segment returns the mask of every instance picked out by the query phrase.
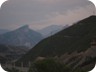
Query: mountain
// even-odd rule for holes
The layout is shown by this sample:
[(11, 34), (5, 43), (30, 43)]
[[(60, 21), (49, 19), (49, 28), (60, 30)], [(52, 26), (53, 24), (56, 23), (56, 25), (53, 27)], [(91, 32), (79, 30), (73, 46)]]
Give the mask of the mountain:
[(47, 37), (52, 35), (58, 32), (63, 29), (67, 28), (68, 26), (69, 25), (65, 25), (64, 27), (60, 25), (53, 25), (49, 26), (40, 30), (37, 31), (40, 33), (45, 37)]
[(16, 46), (20, 46), (33, 47), (34, 46), (43, 38), (41, 34), (35, 31), (30, 29), (28, 25), (24, 25), (26, 26), (23, 26), (13, 31), (5, 33), (5, 34), (0, 35), (0, 44), (9, 45)]
[(4, 29), (0, 29), (0, 34), (4, 34), (5, 33), (10, 31), (5, 29)]
[(40, 42), (25, 55), (19, 60), (18, 59), (17, 63), (20, 62), (24, 62), (24, 63), (29, 61), (33, 61), (38, 57), (50, 57), (59, 56), (59, 57), (67, 53), (70, 54), (75, 52), (80, 53), (80, 52), (84, 52), (90, 48), (90, 43), (92, 39), (96, 36), (96, 16), (91, 16), (87, 18), (78, 22), (67, 28), (53, 35), (52, 36), (45, 39)]

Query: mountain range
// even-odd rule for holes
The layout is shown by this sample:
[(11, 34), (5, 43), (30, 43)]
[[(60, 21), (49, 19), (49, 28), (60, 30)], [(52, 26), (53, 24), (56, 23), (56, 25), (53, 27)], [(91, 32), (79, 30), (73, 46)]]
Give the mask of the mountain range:
[(24, 25), (26, 26), (23, 26), (15, 30), (5, 33), (0, 35), (0, 44), (6, 45), (19, 46), (33, 47), (34, 46), (41, 40), (43, 39), (42, 35), (39, 33), (31, 29), (30, 29), (28, 25)]
[[(69, 65), (73, 66), (74, 65), (81, 66), (82, 66), (84, 62), (85, 64), (87, 60), (89, 60), (94, 57), (95, 58), (96, 56), (93, 54), (96, 54), (95, 49), (93, 50), (91, 47), (91, 43), (90, 45), (91, 41), (95, 38), (93, 37), (96, 37), (96, 16), (91, 16), (89, 17), (84, 19), (80, 21), (79, 21), (71, 26), (51, 36), (46, 38), (41, 41), (26, 54), (20, 59), (16, 62), (17, 64), (21, 62), (25, 63), (31, 61), (31, 62), (35, 61), (39, 56), (39, 58), (42, 57), (46, 58), (53, 57), (57, 58), (61, 61), (68, 65)], [(74, 66), (75, 67), (77, 66)]]
[(60, 25), (53, 25), (46, 27), (40, 30), (37, 31), (42, 34), (45, 39), (47, 37), (53, 35), (58, 32), (62, 30), (63, 29), (67, 28), (69, 26), (67, 25), (64, 26)]

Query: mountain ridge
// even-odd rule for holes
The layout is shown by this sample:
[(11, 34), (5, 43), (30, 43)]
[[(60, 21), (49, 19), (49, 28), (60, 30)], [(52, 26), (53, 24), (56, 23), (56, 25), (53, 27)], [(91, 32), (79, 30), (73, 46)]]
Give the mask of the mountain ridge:
[(37, 31), (40, 33), (46, 38), (49, 36), (53, 35), (62, 30), (68, 27), (68, 25), (63, 26), (61, 25), (53, 25), (49, 26), (40, 30)]
[(43, 38), (41, 34), (35, 31), (30, 29), (28, 25), (24, 25), (26, 26), (23, 26), (15, 30), (5, 33), (1, 35), (0, 36), (0, 44), (9, 45), (11, 45), (14, 46), (12, 45), (17, 46), (21, 46), (25, 45), (23, 46), (33, 47), (35, 45)]
[(83, 20), (82, 20), (71, 26), (53, 35), (52, 36), (45, 39), (44, 39), (40, 42), (32, 49), (26, 54), (18, 61), (17, 62), (21, 61), (23, 62), (36, 60), (35, 59), (40, 56), (43, 57), (47, 57), (60, 56), (67, 52), (67, 53), (71, 53), (75, 51), (79, 52), (83, 52), (87, 50), (90, 46), (90, 44), (91, 40), (95, 37), (93, 36), (96, 36), (96, 31), (95, 33), (96, 29), (96, 23), (95, 25), (96, 21), (96, 16), (91, 16), (87, 18)]

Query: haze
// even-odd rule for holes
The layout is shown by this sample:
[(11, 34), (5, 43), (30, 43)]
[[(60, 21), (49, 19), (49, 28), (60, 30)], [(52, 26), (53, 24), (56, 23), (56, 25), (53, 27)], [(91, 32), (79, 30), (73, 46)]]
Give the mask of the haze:
[(70, 0), (72, 1), (68, 0), (10, 0), (6, 2), (1, 6), (0, 15), (0, 29), (7, 29), (12, 30), (24, 25), (28, 24), (31, 27), (29, 28), (35, 29), (35, 30), (44, 28), (51, 25), (63, 25), (63, 26), (67, 24), (71, 25), (72, 24), (77, 21), (85, 18), (91, 15), (94, 15), (95, 13), (95, 6), (90, 2), (86, 0)]

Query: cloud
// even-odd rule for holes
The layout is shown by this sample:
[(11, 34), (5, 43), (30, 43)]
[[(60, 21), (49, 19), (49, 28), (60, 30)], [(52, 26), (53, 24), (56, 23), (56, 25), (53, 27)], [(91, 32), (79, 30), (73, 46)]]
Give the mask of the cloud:
[(70, 4), (81, 3), (88, 2), (88, 0), (70, 0), (72, 1), (68, 0), (31, 0), (33, 1), (45, 4), (57, 4), (62, 3), (70, 5)]
[(55, 3), (63, 0), (34, 0), (37, 1), (44, 3)]
[[(72, 22), (74, 22), (82, 18), (89, 16), (92, 12), (92, 10), (89, 10), (89, 8), (86, 8), (82, 10), (82, 8), (91, 4), (92, 5), (88, 7), (90, 7), (94, 10), (92, 3), (87, 1), (88, 0), (70, 0), (72, 1), (68, 0), (8, 0), (8, 2), (4, 3), (2, 6), (0, 13), (0, 28), (11, 29), (15, 29), (26, 24), (30, 24), (31, 28), (38, 28), (36, 29), (42, 28), (49, 25), (54, 24), (72, 24)], [(79, 16), (78, 14), (79, 11)], [(74, 16), (74, 20), (73, 18)], [(68, 20), (69, 19), (71, 20)]]
[(91, 5), (89, 5), (83, 8), (81, 7), (79, 8), (74, 10), (70, 10), (65, 13), (67, 14), (59, 14), (59, 13), (54, 17), (49, 20), (51, 22), (49, 23), (57, 24), (55, 23), (60, 24), (71, 24), (77, 21), (83, 19), (81, 18), (85, 18), (91, 15), (93, 15), (94, 11), (95, 11), (95, 7)]
[(89, 5), (85, 6), (86, 7), (81, 7), (71, 10), (69, 10), (63, 13), (55, 12), (51, 13), (53, 14), (47, 15), (46, 16), (46, 17), (50, 17), (49, 18), (45, 20), (40, 20), (42, 21), (32, 23), (32, 26), (30, 24), (31, 28), (33, 26), (34, 27), (36, 28), (34, 29), (39, 28), (43, 28), (50, 25), (63, 25), (63, 26), (67, 24), (71, 25), (76, 22), (83, 19), (88, 17), (94, 14), (95, 8), (96, 7), (92, 4)]

